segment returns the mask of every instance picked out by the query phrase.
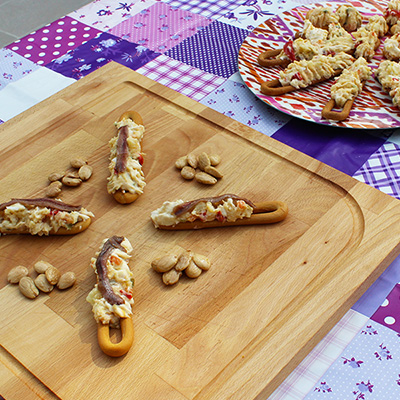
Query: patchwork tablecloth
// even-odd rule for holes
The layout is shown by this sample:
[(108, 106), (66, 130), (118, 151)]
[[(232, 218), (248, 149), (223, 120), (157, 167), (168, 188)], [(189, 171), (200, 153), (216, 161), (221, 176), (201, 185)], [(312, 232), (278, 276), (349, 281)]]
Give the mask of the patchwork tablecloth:
[[(144, 75), (232, 118), (305, 153), (396, 198), (400, 198), (400, 130), (365, 131), (354, 129), (341, 129), (309, 123), (274, 110), (254, 96), (243, 82), (238, 71), (237, 58), (240, 45), (253, 29), (271, 16), (302, 4), (313, 3), (306, 0), (173, 0), (169, 1), (143, 0), (124, 2), (113, 0), (95, 0), (88, 5), (34, 32), (0, 50), (0, 123), (4, 122), (112, 60), (122, 64)], [(273, 394), (269, 399), (380, 399), (400, 399), (400, 259), (396, 259), (346, 315)]]

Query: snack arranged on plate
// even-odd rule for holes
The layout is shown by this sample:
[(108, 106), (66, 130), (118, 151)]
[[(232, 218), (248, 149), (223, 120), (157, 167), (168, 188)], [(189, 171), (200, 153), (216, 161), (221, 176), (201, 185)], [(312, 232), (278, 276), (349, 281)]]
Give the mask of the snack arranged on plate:
[[(356, 97), (360, 94), (365, 83), (372, 76), (372, 70), (368, 65), (366, 60), (362, 57), (359, 57), (355, 62), (345, 69), (342, 72), (331, 87), (331, 98), (323, 109), (321, 114), (323, 118), (341, 121), (348, 117), (352, 106)], [(341, 109), (340, 111), (334, 111), (335, 107)]]
[(184, 272), (186, 276), (192, 279), (198, 278), (203, 271), (207, 271), (211, 268), (211, 263), (207, 257), (193, 252), (189, 250), (185, 250), (179, 254), (167, 254), (152, 261), (151, 265), (153, 270), (161, 274), (163, 283), (168, 286), (176, 284)]
[(316, 27), (308, 20), (305, 20), (303, 29), (298, 35), (299, 37), (294, 40), (290, 40), (286, 42), (282, 49), (267, 50), (261, 53), (258, 57), (258, 62), (261, 66), (268, 67), (280, 65), (281, 66), (288, 66), (291, 62), (303, 60), (309, 60), (318, 55), (333, 55), (341, 52), (352, 53), (355, 45), (353, 38), (338, 22), (334, 22), (330, 23), (327, 30)]
[(394, 61), (399, 61), (400, 59), (400, 30), (399, 33), (393, 35), (385, 40), (383, 50), (383, 55), (387, 60)]
[[(91, 304), (94, 317), (98, 325), (98, 342), (103, 352), (108, 355), (114, 357), (118, 357), (128, 352), (133, 342), (132, 304), (134, 304), (133, 291), (134, 279), (128, 264), (132, 247), (128, 239), (122, 236), (113, 236), (104, 240), (98, 253), (91, 260), (91, 265), (95, 272), (97, 277), (97, 282), (94, 287), (88, 295), (86, 300)], [(122, 338), (120, 342), (116, 343), (112, 342), (110, 336), (110, 328), (121, 328)]]
[(115, 124), (119, 134), (110, 140), (109, 144), (111, 148), (110, 161), (109, 168), (110, 174), (107, 185), (107, 190), (120, 204), (128, 204), (133, 202), (141, 195), (146, 184), (143, 171), (142, 172), (143, 156), (141, 146), (144, 130), (143, 121), (140, 115), (134, 111), (128, 111), (123, 114)]
[(279, 79), (275, 79), (261, 83), (261, 92), (267, 95), (273, 96), (280, 95), (295, 91), (327, 80), (340, 74), (342, 70), (349, 66), (354, 62), (354, 58), (346, 53), (342, 52), (333, 56), (328, 56), (318, 55), (309, 60), (296, 61), (292, 63), (284, 70), (279, 72)]
[(196, 200), (188, 201), (180, 200), (164, 202), (162, 206), (151, 213), (151, 218), (155, 227), (160, 229), (171, 230), (197, 229), (218, 227), (233, 226), (266, 224), (275, 223), (284, 220), (288, 213), (288, 209), (285, 203), (278, 201), (272, 201), (257, 203), (253, 204), (250, 200), (233, 194), (225, 194), (217, 197), (201, 198)]
[(392, 34), (396, 34), (396, 33), (400, 32), (400, 1), (398, 0), (392, 0), (388, 2), (388, 6), (384, 12), (384, 16), (387, 23)]
[(392, 99), (392, 104), (400, 109), (400, 83), (399, 79), (400, 75), (400, 63), (388, 60), (383, 60), (379, 65), (375, 73), (376, 78), (381, 84), (384, 91), (388, 92)]
[(46, 198), (34, 198), (30, 199), (13, 199), (5, 203), (0, 204), (0, 234), (27, 234), (43, 236), (44, 235), (70, 235), (77, 234), (86, 230), (91, 223), (94, 214), (81, 206), (69, 205), (59, 200)]

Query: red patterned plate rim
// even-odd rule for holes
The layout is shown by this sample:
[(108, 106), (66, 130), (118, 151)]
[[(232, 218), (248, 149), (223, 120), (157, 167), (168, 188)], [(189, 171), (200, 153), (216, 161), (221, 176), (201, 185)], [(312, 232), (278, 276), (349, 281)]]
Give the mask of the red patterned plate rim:
[[(301, 5), (270, 18), (262, 23), (245, 39), (240, 48), (238, 58), (239, 72), (245, 84), (257, 97), (270, 106), (291, 116), (319, 124), (327, 125), (344, 128), (369, 129), (388, 129), (400, 127), (400, 110), (392, 104), (392, 100), (388, 93), (383, 91), (380, 84), (373, 76), (367, 82), (362, 93), (356, 98), (349, 116), (345, 121), (337, 122), (330, 120), (326, 120), (321, 117), (321, 110), (330, 98), (330, 88), (335, 79), (327, 81), (321, 84), (287, 94), (283, 96), (266, 96), (260, 92), (260, 82), (277, 78), (282, 67), (265, 68), (258, 65), (257, 58), (260, 53), (267, 49), (281, 48), (285, 42), (293, 37), (295, 32), (300, 30), (303, 25), (304, 17), (308, 10), (321, 5), (331, 7), (334, 11), (341, 4), (345, 3), (354, 5), (363, 14), (363, 25), (365, 25), (369, 17), (376, 14), (382, 15), (388, 3), (384, 1), (361, 1), (349, 0), (347, 1), (331, 1), (305, 5)], [(384, 37), (374, 57), (368, 64), (375, 70), (382, 59), (382, 52)]]

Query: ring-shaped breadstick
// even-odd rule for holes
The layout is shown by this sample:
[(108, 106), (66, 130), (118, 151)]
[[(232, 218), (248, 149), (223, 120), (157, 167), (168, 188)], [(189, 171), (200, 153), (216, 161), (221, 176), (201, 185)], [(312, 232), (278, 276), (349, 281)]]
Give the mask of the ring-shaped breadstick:
[[(119, 130), (115, 146), (117, 146), (115, 166), (111, 168), (111, 175), (109, 179), (109, 185), (111, 185), (110, 180), (111, 182), (116, 175), (126, 172), (128, 159), (130, 156), (129, 146), (127, 142), (128, 136), (128, 127), (122, 126)], [(141, 194), (142, 188), (138, 191), (131, 191), (121, 188), (108, 190), (113, 196), (115, 200), (121, 204), (129, 204), (135, 201), (139, 196)], [(135, 111), (126, 111), (119, 117), (118, 122), (125, 120), (130, 120), (138, 125), (143, 126), (143, 120), (140, 114)], [(141, 138), (137, 140), (137, 146), (140, 146)], [(141, 166), (142, 158), (137, 160)], [(142, 170), (138, 175), (142, 176)], [(144, 182), (141, 182), (141, 186), (144, 186)]]
[(337, 121), (342, 121), (346, 119), (348, 117), (354, 102), (355, 98), (352, 99), (347, 101), (346, 102), (344, 106), (341, 110), (339, 110), (335, 111), (334, 109), (336, 104), (335, 103), (334, 99), (330, 99), (326, 104), (322, 110), (321, 114), (323, 118), (332, 120)]
[(290, 65), (291, 61), (287, 59), (279, 59), (275, 57), (280, 54), (282, 50), (283, 49), (270, 49), (272, 50), (267, 50), (261, 53), (258, 57), (258, 61), (259, 65), (266, 67), (279, 66), (284, 66)]
[(278, 201), (269, 201), (265, 202), (255, 203), (255, 207), (251, 216), (248, 218), (237, 219), (236, 221), (226, 221), (222, 222), (215, 220), (203, 222), (200, 220), (196, 220), (192, 222), (181, 222), (172, 226), (158, 225), (159, 229), (166, 230), (182, 230), (210, 228), (236, 226), (257, 225), (270, 224), (279, 222), (285, 219), (288, 214), (288, 208), (285, 202)]
[[(289, 85), (282, 86), (278, 79), (271, 80), (261, 83), (260, 89), (263, 94), (271, 96), (277, 96), (289, 93), (294, 91), (301, 90)], [(340, 70), (335, 70), (332, 76), (327, 79), (321, 79), (313, 81), (306, 87), (312, 86), (325, 81), (332, 77), (337, 76), (343, 71)]]
[(117, 343), (112, 342), (110, 336), (110, 329), (108, 324), (98, 323), (98, 342), (101, 349), (106, 355), (113, 357), (119, 357), (127, 353), (131, 347), (133, 342), (134, 336), (134, 332), (132, 319), (130, 318), (120, 318), (120, 325), (122, 339)]

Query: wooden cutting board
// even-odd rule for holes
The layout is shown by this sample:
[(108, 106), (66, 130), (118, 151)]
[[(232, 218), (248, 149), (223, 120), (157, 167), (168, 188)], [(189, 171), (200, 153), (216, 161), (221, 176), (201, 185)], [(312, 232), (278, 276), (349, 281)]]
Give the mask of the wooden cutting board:
[[(398, 254), (400, 237), (400, 202), (252, 129), (116, 63), (111, 63), (0, 126), (0, 202), (15, 197), (33, 197), (43, 195), (49, 172), (66, 169), (71, 158), (84, 155), (94, 168), (94, 176), (78, 188), (64, 189), (61, 198), (66, 202), (83, 205), (97, 217), (87, 231), (73, 237), (0, 236), (1, 287), (0, 292), (0, 340), (4, 349), (61, 399), (94, 399), (115, 397), (121, 399), (265, 399), (325, 335)], [(89, 264), (102, 240), (114, 234), (127, 236), (134, 247), (131, 265), (135, 278), (134, 311), (135, 341), (129, 353), (117, 360), (102, 354), (97, 344), (96, 329), (90, 305), (84, 300), (96, 281)], [(274, 225), (225, 228), (194, 231), (158, 231), (152, 225), (149, 214), (166, 200), (189, 199), (235, 192), (254, 201), (279, 200), (287, 202), (290, 214), (285, 221)], [(125, 110), (136, 110), (142, 115), (146, 129), (144, 140), (146, 188), (144, 193), (133, 205), (118, 205), (105, 191), (109, 153), (108, 140), (117, 133), (113, 124)], [(31, 269), (38, 259), (47, 260), (64, 272), (71, 270), (77, 274), (77, 284), (66, 292), (55, 290), (48, 295), (42, 294), (34, 300), (25, 299), (15, 286), (6, 284), (8, 269), (22, 264)], [(183, 277), (176, 286), (165, 287), (150, 266), (152, 259), (180, 249), (189, 249), (207, 256), (212, 262), (212, 268), (194, 281)], [(193, 181), (184, 181), (174, 166), (175, 159), (192, 151), (220, 154), (222, 161), (219, 168), (225, 175), (215, 186), (204, 186)]]

